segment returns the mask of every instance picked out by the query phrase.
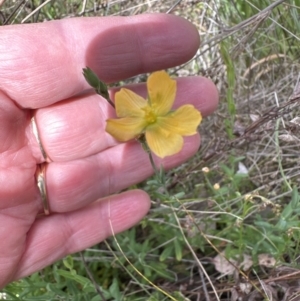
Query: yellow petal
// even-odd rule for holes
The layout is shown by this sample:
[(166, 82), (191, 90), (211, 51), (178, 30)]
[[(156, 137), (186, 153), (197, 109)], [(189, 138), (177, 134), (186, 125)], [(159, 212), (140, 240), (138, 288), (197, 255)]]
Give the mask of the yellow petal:
[(154, 127), (150, 129), (152, 130), (147, 130), (145, 134), (147, 143), (152, 152), (158, 156), (158, 157), (162, 158), (173, 155), (177, 153), (182, 149), (183, 145), (183, 137), (177, 134), (171, 133), (159, 127)]
[(151, 74), (148, 78), (147, 82), (148, 96), (150, 100), (150, 103), (157, 116), (162, 116), (168, 113), (171, 109), (173, 105), (175, 99), (176, 91), (176, 81), (171, 79), (168, 74), (164, 71), (159, 71)]
[(118, 117), (140, 117), (144, 115), (143, 111), (141, 111), (141, 108), (146, 106), (147, 105), (147, 101), (143, 98), (132, 91), (124, 88), (123, 88), (115, 94), (115, 99), (116, 113)]
[(200, 123), (202, 119), (201, 113), (196, 109), (195, 109), (193, 105), (184, 105), (177, 109), (176, 111), (172, 112), (164, 117), (157, 117), (157, 123), (159, 126), (167, 131), (178, 134), (184, 136), (188, 136), (193, 135), (197, 133), (197, 128)]
[(140, 118), (128, 117), (124, 117), (126, 118), (115, 119), (111, 119), (107, 120), (106, 128), (105, 130), (112, 136), (119, 141), (124, 142), (133, 139), (143, 132), (144, 129), (146, 125), (145, 124), (144, 120)]

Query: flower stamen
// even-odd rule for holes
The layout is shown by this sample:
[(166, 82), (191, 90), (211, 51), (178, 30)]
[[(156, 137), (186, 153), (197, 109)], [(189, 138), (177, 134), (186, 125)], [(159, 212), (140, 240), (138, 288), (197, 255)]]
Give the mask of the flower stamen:
[(149, 125), (155, 123), (157, 119), (157, 117), (153, 110), (150, 106), (147, 106), (141, 109), (145, 112), (145, 113), (144, 117), (146, 121), (148, 124)]

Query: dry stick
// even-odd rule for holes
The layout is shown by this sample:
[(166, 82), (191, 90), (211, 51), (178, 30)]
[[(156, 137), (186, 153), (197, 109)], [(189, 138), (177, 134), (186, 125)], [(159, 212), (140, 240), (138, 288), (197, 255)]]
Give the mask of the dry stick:
[(203, 289), (205, 297), (207, 301), (210, 301), (210, 299), (207, 288), (204, 277), (203, 272), (201, 269), (199, 271), (201, 280), (203, 284)]
[(82, 9), (80, 13), (78, 14), (80, 15), (84, 15), (87, 3), (87, 0), (83, 0)]
[[(37, 23), (38, 21), (39, 16), (40, 12), (40, 9), (36, 14), (33, 19), (34, 19), (34, 23)], [(44, 1), (46, 0), (40, 0), (40, 6)]]
[[(288, 274), (272, 278), (271, 278), (264, 280), (266, 283), (274, 282), (280, 280), (287, 280), (291, 278), (292, 276), (292, 279), (299, 280), (299, 277), (300, 271), (295, 271), (295, 272)], [(294, 276), (297, 276), (295, 279)]]
[(17, 6), (15, 8), (8, 18), (4, 21), (3, 25), (7, 25), (10, 20), (12, 17), (16, 12), (25, 2), (25, 0), (21, 0)]
[(23, 23), (26, 21), (33, 15), (42, 8), (50, 2), (53, 0), (46, 0), (45, 2), (40, 5), (28, 15), (20, 22)]
[(171, 13), (174, 9), (182, 0), (178, 0), (166, 13), (167, 14)]
[(106, 300), (102, 292), (100, 287), (99, 286), (96, 282), (86, 262), (82, 251), (80, 252), (79, 253), (81, 258), (84, 265), (86, 271), (95, 288), (96, 292), (99, 294), (103, 301), (107, 301)]

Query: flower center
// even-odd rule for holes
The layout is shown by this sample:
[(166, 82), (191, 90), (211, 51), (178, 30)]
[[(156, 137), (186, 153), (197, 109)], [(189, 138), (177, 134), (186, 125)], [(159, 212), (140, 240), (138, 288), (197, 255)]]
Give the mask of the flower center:
[(142, 109), (145, 113), (144, 118), (148, 124), (152, 124), (156, 122), (157, 117), (153, 110), (150, 106), (146, 106), (143, 108)]

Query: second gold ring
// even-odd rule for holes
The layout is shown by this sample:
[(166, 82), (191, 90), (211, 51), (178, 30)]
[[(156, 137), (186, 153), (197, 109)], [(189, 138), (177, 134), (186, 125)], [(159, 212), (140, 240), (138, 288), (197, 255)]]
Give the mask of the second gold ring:
[(41, 197), (43, 205), (44, 213), (45, 215), (49, 215), (50, 214), (48, 201), (48, 197), (46, 185), (46, 169), (47, 163), (45, 163), (37, 165), (36, 176), (36, 180), (37, 184)]

